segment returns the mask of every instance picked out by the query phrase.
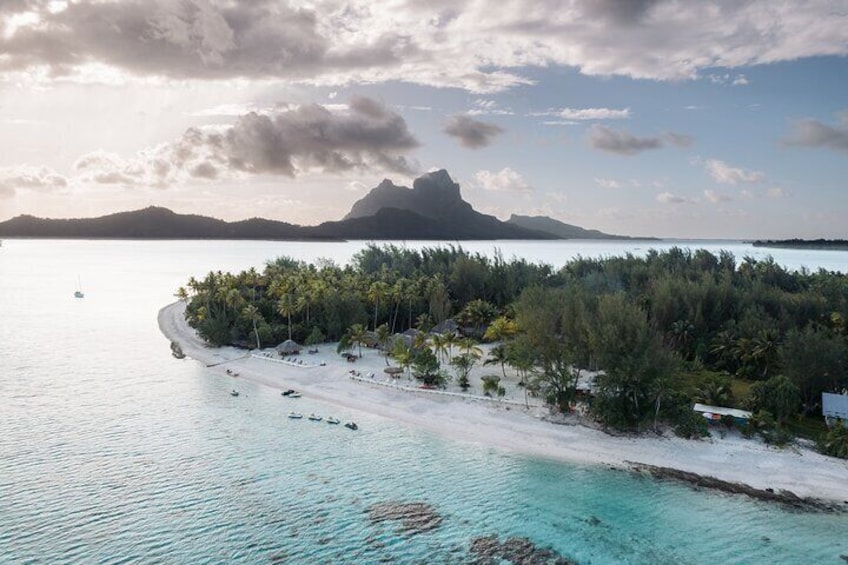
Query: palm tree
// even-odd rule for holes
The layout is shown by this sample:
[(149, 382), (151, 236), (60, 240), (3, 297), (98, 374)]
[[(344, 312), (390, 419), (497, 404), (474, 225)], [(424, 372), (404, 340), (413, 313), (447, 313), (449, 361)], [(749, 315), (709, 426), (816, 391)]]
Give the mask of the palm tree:
[(241, 295), (237, 288), (230, 288), (225, 295), (225, 304), (233, 309), (234, 312), (238, 310), (244, 303), (244, 300)]
[(766, 379), (769, 372), (777, 362), (778, 345), (779, 339), (775, 332), (768, 330), (761, 330), (751, 341), (752, 348), (751, 353), (751, 358), (758, 366), (762, 368), (761, 378)]
[(254, 334), (256, 339), (257, 349), (261, 349), (261, 346), (257, 326), (257, 320), (261, 319), (261, 315), (257, 306), (253, 304), (249, 304), (242, 310), (242, 314), (247, 318), (251, 320), (253, 327)]
[(502, 341), (511, 337), (517, 333), (518, 329), (517, 324), (512, 320), (504, 316), (501, 316), (492, 321), (492, 322), (487, 328), (483, 336), (483, 339), (489, 341)]
[(175, 294), (177, 298), (185, 303), (187, 303), (189, 296), (188, 292), (185, 287), (181, 286), (180, 286)]
[(406, 278), (399, 278), (392, 286), (389, 291), (390, 297), (395, 303), (394, 313), (392, 318), (391, 331), (393, 334), (396, 328), (396, 324), (401, 304), (406, 295), (408, 284)]
[(445, 338), (446, 334), (434, 334), (430, 336), (430, 344), (440, 361), (447, 357), (447, 341)]
[(281, 296), (277, 303), (277, 310), (279, 314), (287, 318), (288, 330), (288, 339), (292, 340), (292, 328), (291, 315), (296, 312), (296, 305), (293, 293), (287, 292)]
[(501, 365), (504, 378), (506, 378), (505, 370), (505, 366), (509, 359), (505, 346), (501, 345), (502, 346), (495, 347), (490, 351), (489, 356), (484, 362), (484, 365), (489, 365), (497, 363)]
[(450, 362), (452, 359), (452, 350), (454, 346), (458, 344), (460, 339), (458, 334), (454, 332), (443, 334), (443, 338), (447, 347), (448, 355), (448, 361)]
[(482, 357), (483, 353), (482, 349), (470, 338), (465, 338), (458, 340), (459, 349), (464, 353), (471, 356), (476, 359), (480, 359)]
[(361, 324), (352, 324), (348, 330), (347, 333), (350, 344), (358, 347), (359, 357), (362, 357), (361, 345), (366, 340), (366, 328)]
[(413, 353), (410, 347), (405, 344), (403, 340), (399, 339), (395, 341), (391, 354), (391, 355), (398, 363), (406, 369), (408, 377), (411, 377), (411, 367), (413, 360)]
[(379, 280), (372, 283), (367, 293), (368, 300), (374, 304), (374, 327), (376, 330), (380, 300), (388, 294), (389, 288), (385, 282)]
[(389, 352), (386, 349), (390, 339), (391, 335), (387, 322), (377, 327), (375, 333), (376, 333), (377, 341), (384, 356), (385, 360), (387, 366), (389, 366), (388, 355)]

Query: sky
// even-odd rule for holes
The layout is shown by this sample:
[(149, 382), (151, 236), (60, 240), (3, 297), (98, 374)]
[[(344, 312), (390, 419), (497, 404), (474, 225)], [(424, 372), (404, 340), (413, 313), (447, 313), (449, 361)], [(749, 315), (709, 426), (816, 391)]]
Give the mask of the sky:
[(673, 238), (848, 238), (848, 7), (843, 0), (786, 1), (762, 0), (500, 0), (497, 5), (485, 0), (248, 0), (1, 0), (0, 5), (0, 222), (23, 213), (45, 217), (88, 217), (154, 205), (231, 220), (261, 217), (308, 225), (342, 218), (353, 203), (386, 178), (405, 187), (427, 170), (446, 169), (476, 210), (505, 219), (511, 214), (542, 215), (606, 233)]

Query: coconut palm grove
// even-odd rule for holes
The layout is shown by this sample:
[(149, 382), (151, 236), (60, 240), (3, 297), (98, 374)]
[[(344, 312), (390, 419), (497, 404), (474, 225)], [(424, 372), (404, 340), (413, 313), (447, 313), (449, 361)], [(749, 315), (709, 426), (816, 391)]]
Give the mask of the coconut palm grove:
[[(268, 262), (263, 272), (252, 269), (238, 273), (210, 272), (203, 280), (192, 279), (176, 294), (187, 302), (186, 319), (211, 346), (232, 345), (248, 348), (269, 346), (291, 338), (306, 345), (338, 341), (340, 353), (366, 345), (379, 347), (422, 382), (436, 386), (454, 377), (459, 384), (482, 353), (474, 341), (497, 341), (486, 362), (511, 366), (521, 373), (529, 394), (545, 400), (554, 410), (566, 412), (583, 402), (596, 421), (611, 428), (638, 430), (666, 424), (686, 438), (705, 434), (705, 422), (690, 409), (692, 402), (747, 408), (755, 414), (743, 431), (780, 444), (797, 435), (816, 439), (824, 452), (846, 458), (848, 438), (841, 424), (828, 431), (821, 418), (821, 393), (848, 388), (848, 277), (835, 272), (790, 271), (769, 260), (736, 259), (732, 254), (674, 248), (665, 252), (650, 251), (645, 258), (631, 256), (574, 260), (559, 270), (520, 259), (489, 258), (452, 246), (412, 250), (392, 245), (369, 245), (343, 267), (326, 260), (308, 264), (283, 257)], [(597, 371), (596, 389), (590, 398), (578, 393), (577, 384), (582, 371)], [(413, 340), (392, 339), (397, 334), (412, 329)], [(457, 356), (444, 355), (456, 346)]]

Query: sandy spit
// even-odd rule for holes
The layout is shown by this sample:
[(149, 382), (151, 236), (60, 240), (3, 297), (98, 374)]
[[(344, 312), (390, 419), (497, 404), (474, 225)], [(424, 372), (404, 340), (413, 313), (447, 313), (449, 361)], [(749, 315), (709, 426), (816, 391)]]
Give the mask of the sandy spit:
[[(346, 408), (377, 415), (458, 441), (475, 443), (520, 453), (579, 464), (605, 465), (625, 469), (641, 465), (668, 468), (743, 484), (759, 489), (787, 490), (801, 497), (809, 497), (838, 502), (848, 501), (848, 461), (823, 456), (808, 448), (796, 446), (779, 449), (733, 434), (696, 441), (670, 437), (633, 437), (611, 436), (600, 430), (580, 425), (557, 425), (543, 419), (548, 411), (538, 406), (525, 407), (522, 389), (508, 385), (507, 403), (436, 395), (425, 392), (411, 392), (370, 382), (372, 373), (376, 382), (386, 383), (385, 360), (375, 351), (367, 350), (355, 364), (348, 364), (335, 353), (335, 344), (322, 345), (316, 355), (300, 354), (304, 366), (296, 366), (255, 357), (243, 350), (231, 347), (209, 348), (185, 322), (183, 302), (176, 302), (161, 309), (158, 316), (159, 328), (170, 341), (178, 343), (185, 355), (222, 374), (239, 373), (238, 379), (244, 379), (280, 390), (296, 389), (305, 396)], [(477, 385), (480, 375), (500, 370), (487, 367), (475, 370), (471, 383)], [(366, 382), (352, 380), (348, 372), (353, 368), (361, 374)], [(401, 378), (401, 383), (414, 387), (409, 381)]]

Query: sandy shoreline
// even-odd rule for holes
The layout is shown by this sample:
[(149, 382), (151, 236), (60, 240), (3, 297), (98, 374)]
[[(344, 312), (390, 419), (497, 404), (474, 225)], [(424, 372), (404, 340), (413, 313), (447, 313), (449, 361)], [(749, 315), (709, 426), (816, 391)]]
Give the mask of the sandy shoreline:
[[(230, 347), (208, 348), (183, 319), (184, 303), (177, 302), (161, 309), (158, 318), (160, 329), (168, 339), (179, 344), (186, 355), (223, 374), (227, 369), (240, 373), (240, 378), (282, 390), (294, 388), (311, 398), (384, 417), (456, 440), (473, 442), (521, 453), (580, 464), (599, 464), (627, 468), (633, 463), (667, 468), (714, 477), (723, 481), (742, 483), (758, 489), (788, 490), (801, 497), (811, 497), (840, 502), (848, 500), (848, 461), (823, 456), (809, 449), (794, 447), (781, 450), (733, 435), (699, 441), (662, 437), (615, 437), (585, 426), (555, 425), (540, 419), (547, 411), (540, 407), (525, 408), (518, 389), (509, 390), (507, 397), (517, 403), (509, 405), (494, 402), (409, 392), (350, 379), (348, 371), (353, 368), (363, 375), (374, 373), (376, 380), (384, 381), (384, 361), (375, 351), (369, 351), (355, 364), (349, 365), (337, 356), (333, 347), (323, 345), (319, 354), (300, 356), (310, 367), (293, 366), (250, 356), (245, 351)], [(487, 367), (486, 373), (499, 373), (499, 367)]]

